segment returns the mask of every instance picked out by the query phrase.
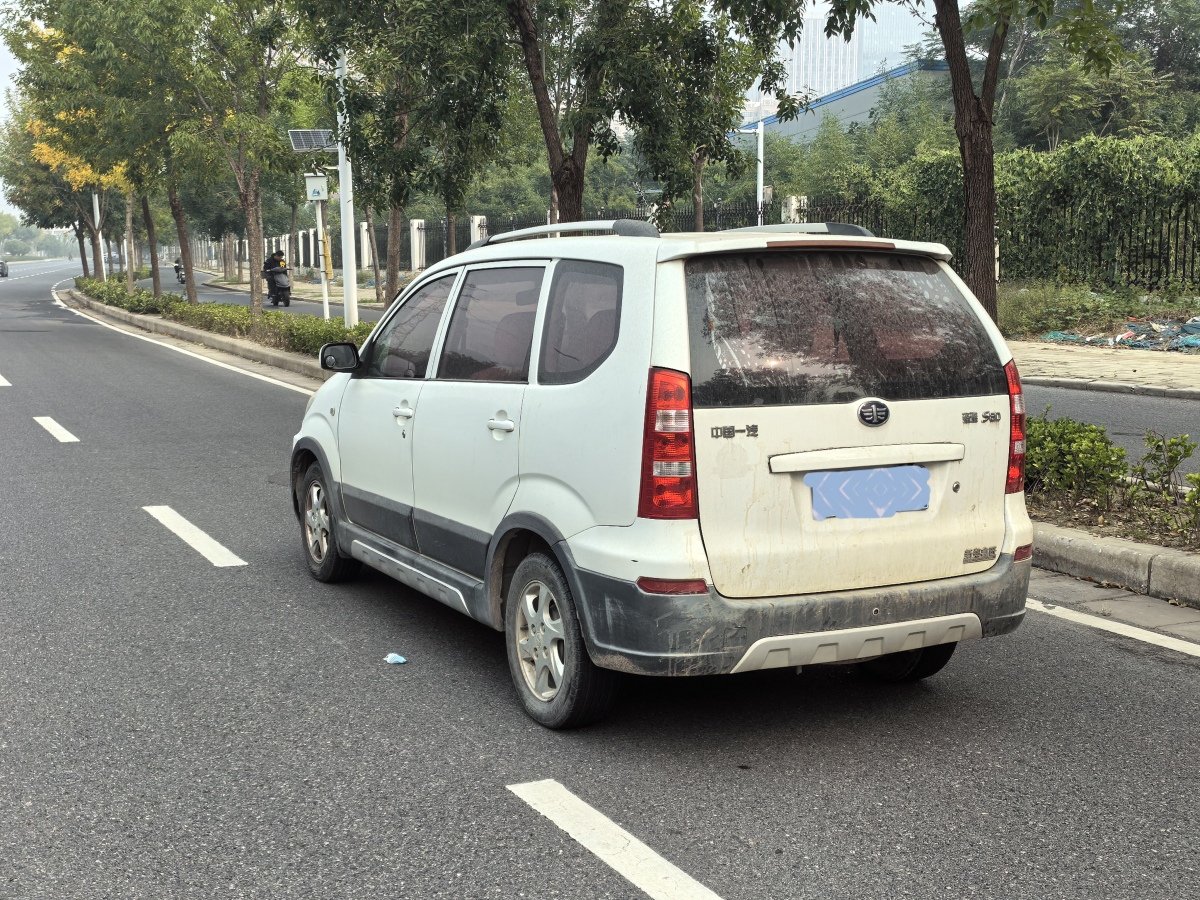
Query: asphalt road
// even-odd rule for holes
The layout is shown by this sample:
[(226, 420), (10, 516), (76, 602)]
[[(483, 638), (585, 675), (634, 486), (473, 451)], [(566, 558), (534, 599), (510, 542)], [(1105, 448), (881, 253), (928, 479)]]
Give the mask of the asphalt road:
[[(200, 302), (214, 302), (248, 306), (250, 302), (249, 294), (241, 291), (234, 291), (214, 286), (209, 283), (216, 277), (206, 273), (200, 273), (197, 277), (197, 295)], [(285, 312), (302, 313), (319, 316), (323, 315), (323, 303), (294, 299), (289, 307), (278, 307), (279, 311)], [(161, 283), (163, 291), (183, 295), (185, 286), (177, 281), (172, 265), (163, 265), (161, 272)], [(332, 286), (330, 297), (330, 315), (334, 318), (344, 318), (343, 304), (334, 300), (342, 297), (340, 287)], [(359, 305), (359, 321), (378, 321), (384, 311)], [(150, 279), (139, 282), (139, 285), (148, 289), (153, 285)]]
[[(0, 427), (0, 498), (0, 898), (590, 898), (645, 896), (507, 789), (510, 784), (553, 778), (725, 900), (760, 898), (1185, 898), (1199, 895), (1200, 660), (1036, 613), (1012, 636), (964, 645), (943, 673), (919, 685), (883, 688), (845, 667), (693, 680), (630, 680), (621, 707), (603, 725), (573, 733), (546, 732), (523, 715), (511, 689), (500, 635), (379, 575), (336, 587), (308, 577), (286, 485), (286, 461), (307, 397), (93, 323), (50, 302), (49, 286), (74, 272), (67, 268), (0, 284)], [(169, 506), (246, 562), (244, 566), (216, 568), (142, 509)], [(61, 444), (33, 419), (49, 415), (79, 441)], [(393, 650), (409, 658), (404, 666), (383, 663)]]
[[(1115, 443), (1125, 448), (1130, 462), (1140, 460), (1145, 452), (1144, 436), (1149, 429), (1169, 436), (1188, 435), (1200, 444), (1200, 401), (1161, 398), (1091, 391), (1082, 391), (1025, 385), (1027, 408), (1030, 414), (1039, 414), (1049, 407), (1050, 418), (1065, 416), (1081, 421), (1104, 425)], [(1200, 472), (1200, 455), (1195, 455), (1180, 468), (1186, 472)]]

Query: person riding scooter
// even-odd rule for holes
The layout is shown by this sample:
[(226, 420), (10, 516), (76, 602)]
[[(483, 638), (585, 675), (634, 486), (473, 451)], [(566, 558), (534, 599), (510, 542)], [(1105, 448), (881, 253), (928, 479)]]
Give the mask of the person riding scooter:
[(281, 250), (277, 250), (263, 262), (262, 277), (267, 281), (268, 291), (268, 298), (272, 306), (278, 306), (281, 301), (284, 306), (290, 306), (290, 280), (287, 275), (287, 267), (284, 261), (285, 253)]
[(177, 279), (179, 283), (185, 283), (185, 276), (181, 257), (177, 257), (174, 264), (174, 268)]

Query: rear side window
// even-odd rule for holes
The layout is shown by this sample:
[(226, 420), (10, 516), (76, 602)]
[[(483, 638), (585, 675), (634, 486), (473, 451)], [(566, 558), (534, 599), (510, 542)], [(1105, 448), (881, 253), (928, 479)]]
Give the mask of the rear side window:
[(608, 357), (616, 343), (619, 327), (624, 269), (617, 265), (565, 260), (557, 264), (550, 291), (540, 358), (538, 378), (540, 384), (566, 384), (583, 380)]
[(516, 382), (527, 381), (536, 313), (544, 272), (543, 267), (516, 267), (471, 270), (467, 274), (452, 316), (437, 372), (438, 379)]
[(445, 305), (457, 276), (452, 274), (428, 283), (411, 295), (384, 326), (372, 344), (364, 375), (368, 377), (399, 378), (425, 378), (432, 347)]
[(1008, 390), (1004, 372), (988, 333), (956, 286), (933, 260), (901, 254), (805, 251), (699, 256), (685, 263), (694, 404), (700, 407), (842, 403), (869, 396), (898, 400), (1003, 394)]

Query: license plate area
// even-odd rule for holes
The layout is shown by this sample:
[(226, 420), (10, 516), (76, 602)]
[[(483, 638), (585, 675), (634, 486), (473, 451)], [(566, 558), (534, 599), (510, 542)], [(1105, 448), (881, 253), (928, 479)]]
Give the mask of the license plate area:
[(928, 510), (930, 498), (929, 470), (917, 464), (876, 468), (812, 472), (804, 476), (803, 483), (811, 489), (813, 518), (820, 521), (830, 518), (847, 519), (876, 519), (893, 517), (896, 513)]

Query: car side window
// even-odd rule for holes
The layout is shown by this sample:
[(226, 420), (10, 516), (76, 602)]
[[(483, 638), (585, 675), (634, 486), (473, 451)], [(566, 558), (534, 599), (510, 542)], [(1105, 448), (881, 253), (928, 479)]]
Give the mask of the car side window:
[(624, 270), (616, 265), (570, 260), (563, 260), (556, 267), (549, 295), (537, 381), (542, 384), (565, 384), (581, 381), (594, 371), (612, 352), (618, 338)]
[(364, 373), (365, 377), (394, 378), (425, 378), (433, 344), (441, 317), (457, 276), (451, 274), (430, 282), (413, 293), (387, 322), (372, 343)]
[(519, 267), (468, 270), (451, 319), (437, 372), (437, 379), (505, 382), (525, 382), (528, 377), (535, 318), (544, 274), (544, 267)]

